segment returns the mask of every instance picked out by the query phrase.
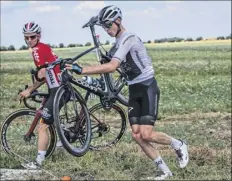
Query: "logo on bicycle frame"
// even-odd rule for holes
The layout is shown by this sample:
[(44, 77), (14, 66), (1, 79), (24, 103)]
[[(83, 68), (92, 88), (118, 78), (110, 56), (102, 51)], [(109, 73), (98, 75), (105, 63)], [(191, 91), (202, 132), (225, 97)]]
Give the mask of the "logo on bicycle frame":
[(95, 87), (90, 85), (85, 81), (83, 80), (75, 79), (75, 82), (84, 86), (85, 87), (95, 91), (96, 93), (98, 89), (98, 88)]

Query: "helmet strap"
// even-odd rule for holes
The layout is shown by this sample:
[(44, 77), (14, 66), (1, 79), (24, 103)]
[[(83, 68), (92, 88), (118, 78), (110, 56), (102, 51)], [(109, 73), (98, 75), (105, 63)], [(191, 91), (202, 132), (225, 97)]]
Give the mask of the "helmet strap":
[(117, 37), (117, 36), (120, 32), (121, 31), (120, 24), (115, 21), (114, 23), (117, 25), (118, 29), (117, 33), (116, 33), (115, 37)]

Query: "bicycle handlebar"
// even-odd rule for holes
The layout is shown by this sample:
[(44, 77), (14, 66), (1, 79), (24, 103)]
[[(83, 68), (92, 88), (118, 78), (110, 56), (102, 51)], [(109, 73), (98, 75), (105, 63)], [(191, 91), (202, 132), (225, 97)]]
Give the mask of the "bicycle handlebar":
[(89, 21), (81, 27), (84, 28), (89, 27), (95, 25), (99, 25), (100, 27), (100, 24), (98, 22), (98, 16), (95, 16), (91, 17)]
[(62, 72), (65, 68), (65, 64), (67, 63), (71, 64), (76, 60), (71, 58), (65, 59), (63, 59), (59, 58), (54, 61), (55, 62), (45, 64), (37, 68), (36, 69), (34, 73), (35, 79), (40, 82), (45, 80), (44, 76), (43, 78), (39, 78), (38, 75), (39, 70), (43, 68), (49, 69), (53, 69), (55, 66), (60, 65), (60, 69)]
[[(25, 98), (23, 98), (23, 102), (26, 107), (30, 109), (37, 109), (34, 107), (30, 106), (27, 102), (27, 100), (31, 98), (34, 102), (41, 103), (42, 103), (42, 100), (41, 99), (37, 99), (37, 97), (47, 97), (50, 95), (47, 93), (39, 93), (38, 90), (34, 90), (29, 97)], [(28, 85), (25, 85), (25, 91), (28, 87)], [(18, 94), (23, 91), (21, 90), (19, 90)]]

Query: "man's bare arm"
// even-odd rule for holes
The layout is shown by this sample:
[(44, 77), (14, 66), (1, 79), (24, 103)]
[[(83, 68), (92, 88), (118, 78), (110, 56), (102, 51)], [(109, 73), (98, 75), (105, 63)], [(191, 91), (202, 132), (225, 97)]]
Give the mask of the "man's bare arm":
[[(86, 67), (81, 68), (79, 65), (66, 64), (66, 68), (70, 70), (75, 70), (74, 72), (76, 72), (78, 74), (88, 74), (86, 75), (95, 74), (108, 73), (113, 72), (119, 67), (120, 63), (117, 59), (113, 58), (109, 63), (107, 63), (99, 65), (92, 66)], [(74, 66), (79, 67), (80, 72), (78, 72), (76, 71), (74, 67), (76, 67)]]
[(34, 84), (29, 86), (28, 88), (30, 92), (32, 92), (38, 88), (45, 83), (45, 80), (41, 82), (40, 82), (36, 80), (35, 80)]
[(114, 59), (113, 59), (108, 63), (107, 63), (99, 65), (87, 67), (83, 67), (82, 72), (82, 74), (91, 74), (106, 73), (114, 72), (116, 69), (117, 68), (118, 68), (120, 64), (118, 60)]

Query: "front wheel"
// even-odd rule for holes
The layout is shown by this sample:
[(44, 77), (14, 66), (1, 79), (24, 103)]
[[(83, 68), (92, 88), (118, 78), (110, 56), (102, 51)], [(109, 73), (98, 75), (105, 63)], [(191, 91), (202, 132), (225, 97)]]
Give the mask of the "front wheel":
[[(34, 119), (36, 114), (36, 110), (25, 109), (21, 109), (17, 111), (16, 111), (11, 114), (3, 121), (1, 131), (1, 140), (2, 146), (4, 151), (9, 154), (11, 153), (19, 155), (28, 160), (33, 160), (35, 157), (37, 153), (37, 144), (38, 138), (37, 131), (33, 130), (28, 131)], [(49, 134), (49, 143), (47, 151), (45, 156), (46, 158), (50, 157), (54, 150), (56, 146), (56, 139), (57, 141), (55, 129), (53, 125), (51, 125), (48, 130)], [(28, 133), (30, 134), (26, 136), (27, 132)]]
[[(61, 85), (57, 91), (54, 99), (53, 110), (54, 120), (59, 137), (65, 149), (71, 154), (78, 157), (82, 156), (88, 152), (91, 139), (91, 123), (87, 107), (83, 100), (83, 99), (78, 91), (72, 87), (67, 85)], [(82, 145), (79, 140), (79, 139), (83, 140)]]

